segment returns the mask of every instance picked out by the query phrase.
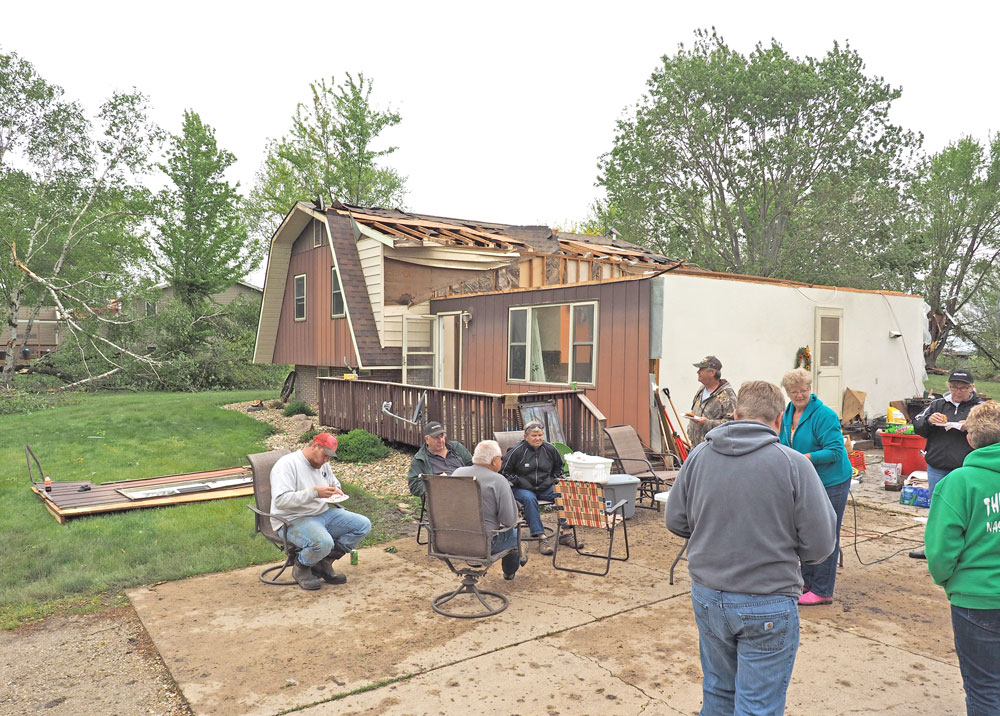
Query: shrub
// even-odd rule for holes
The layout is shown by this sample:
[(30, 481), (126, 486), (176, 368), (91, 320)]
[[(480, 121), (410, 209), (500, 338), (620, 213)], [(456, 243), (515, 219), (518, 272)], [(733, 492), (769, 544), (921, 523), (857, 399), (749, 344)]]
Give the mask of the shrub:
[(272, 409), (281, 409), (284, 407), (284, 403), (279, 400), (273, 400), (266, 406)]
[(299, 414), (310, 416), (314, 416), (317, 414), (303, 401), (292, 401), (287, 405), (283, 411), (283, 416), (291, 416)]
[(0, 415), (20, 413), (32, 413), (49, 407), (49, 402), (37, 394), (27, 391), (0, 389)]
[(341, 461), (363, 464), (380, 459), (389, 454), (389, 449), (380, 438), (362, 429), (355, 429), (345, 434), (338, 436), (338, 444), (337, 455)]
[(323, 431), (317, 429), (313, 429), (304, 433), (300, 436), (299, 441), (303, 443), (310, 443), (316, 435)]

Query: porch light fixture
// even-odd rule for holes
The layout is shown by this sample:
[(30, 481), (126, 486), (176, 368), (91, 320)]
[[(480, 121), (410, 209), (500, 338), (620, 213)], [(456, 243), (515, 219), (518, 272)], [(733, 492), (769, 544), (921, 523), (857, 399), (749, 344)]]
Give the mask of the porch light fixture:
[(472, 314), (468, 312), (462, 312), (461, 317), (462, 323), (464, 327), (468, 327), (470, 323), (472, 318)]

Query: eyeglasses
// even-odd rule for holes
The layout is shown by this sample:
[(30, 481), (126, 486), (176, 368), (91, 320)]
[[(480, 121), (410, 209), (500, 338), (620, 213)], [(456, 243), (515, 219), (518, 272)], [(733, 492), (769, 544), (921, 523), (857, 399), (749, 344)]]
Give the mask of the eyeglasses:
[(789, 396), (797, 396), (808, 395), (811, 393), (811, 389), (807, 389), (803, 390), (788, 390), (786, 391)]

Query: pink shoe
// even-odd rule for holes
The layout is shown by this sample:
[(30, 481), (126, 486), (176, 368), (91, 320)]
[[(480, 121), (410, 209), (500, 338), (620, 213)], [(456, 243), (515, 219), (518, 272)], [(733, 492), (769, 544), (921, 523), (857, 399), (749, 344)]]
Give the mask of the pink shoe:
[(798, 605), (803, 606), (810, 606), (830, 604), (833, 602), (832, 597), (824, 597), (816, 594), (810, 591), (803, 594), (798, 601)]

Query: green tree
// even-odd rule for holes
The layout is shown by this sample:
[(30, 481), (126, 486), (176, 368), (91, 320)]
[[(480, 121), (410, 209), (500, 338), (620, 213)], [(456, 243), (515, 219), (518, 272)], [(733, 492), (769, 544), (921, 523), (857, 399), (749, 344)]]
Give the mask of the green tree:
[(919, 146), (919, 138), (890, 123), (887, 112), (901, 91), (866, 73), (857, 52), (835, 44), (823, 59), (790, 57), (777, 41), (758, 45), (748, 58), (732, 50), (716, 32), (699, 31), (692, 49), (681, 46), (674, 56), (666, 56), (647, 82), (647, 92), (631, 114), (619, 121), (612, 150), (600, 159), (598, 185), (606, 188), (607, 202), (600, 206), (596, 224), (614, 225), (624, 237), (676, 258), (691, 260), (709, 269), (862, 286), (870, 281), (869, 253), (893, 237), (909, 154)]
[(2, 383), (9, 386), (17, 356), (31, 331), (19, 331), (17, 316), (23, 307), (34, 317), (42, 304), (55, 306), (78, 342), (90, 344), (107, 355), (149, 360), (112, 341), (101, 327), (115, 322), (115, 297), (134, 283), (145, 254), (142, 229), (150, 205), (148, 192), (139, 184), (139, 176), (149, 168), (149, 158), (159, 133), (146, 119), (147, 101), (139, 92), (117, 93), (102, 105), (93, 124), (78, 104), (63, 100), (63, 90), (40, 77), (30, 63), (13, 53), (0, 54), (0, 237), (4, 250), (0, 263), (0, 295), (7, 331), (7, 357), (3, 366)]
[(214, 130), (203, 122), (197, 113), (189, 110), (184, 113), (182, 133), (171, 137), (165, 163), (158, 165), (173, 185), (160, 193), (157, 205), (156, 231), (151, 239), (155, 248), (154, 264), (160, 276), (173, 287), (177, 298), (193, 310), (210, 297), (241, 279), (259, 264), (263, 253), (262, 241), (248, 238), (238, 186), (229, 185), (223, 174), (235, 161), (235, 156), (217, 145)]
[[(921, 251), (925, 264), (920, 290), (930, 307), (929, 322), (931, 341), (925, 348), (925, 361), (928, 368), (933, 368), (951, 333), (956, 330), (970, 338), (975, 337), (977, 324), (990, 318), (989, 297), (997, 287), (997, 268), (1000, 263), (1000, 134), (995, 134), (985, 147), (973, 138), (964, 137), (922, 162), (911, 189), (913, 217), (911, 243)], [(970, 317), (970, 325), (966, 330), (963, 318)]]
[(373, 81), (359, 74), (356, 79), (348, 73), (345, 82), (336, 86), (323, 80), (310, 84), (311, 102), (297, 105), (290, 133), (286, 136), (269, 142), (264, 162), (256, 178), (256, 184), (250, 195), (251, 213), (262, 235), (269, 236), (296, 201), (315, 201), (319, 196), (355, 204), (378, 206), (400, 205), (405, 194), (405, 179), (394, 169), (380, 165), (377, 161), (397, 150), (394, 146), (376, 150), (373, 145), (384, 130), (400, 123), (401, 117), (396, 111), (373, 108), (371, 100)]

